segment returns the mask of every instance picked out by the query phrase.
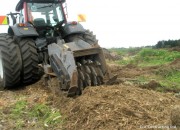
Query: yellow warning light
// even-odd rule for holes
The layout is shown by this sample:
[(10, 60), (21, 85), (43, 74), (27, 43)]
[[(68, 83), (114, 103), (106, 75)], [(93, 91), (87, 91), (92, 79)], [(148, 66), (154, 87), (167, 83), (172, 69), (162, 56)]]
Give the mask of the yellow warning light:
[(79, 14), (78, 17), (78, 22), (86, 22), (86, 15), (84, 14)]

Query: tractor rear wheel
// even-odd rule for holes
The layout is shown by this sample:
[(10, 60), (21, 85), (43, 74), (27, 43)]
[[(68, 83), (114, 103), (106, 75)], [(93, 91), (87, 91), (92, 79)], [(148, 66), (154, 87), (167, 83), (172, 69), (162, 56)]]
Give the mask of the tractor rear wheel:
[(21, 59), (20, 52), (18, 45), (16, 45), (13, 39), (10, 35), (3, 33), (4, 34), (0, 34), (0, 89), (2, 90), (6, 88), (11, 88), (19, 84), (20, 84), (20, 77), (22, 65)]
[(38, 61), (38, 57), (37, 48), (36, 48), (34, 40), (29, 38), (25, 38), (27, 39), (22, 39), (19, 43), (19, 47), (21, 52), (22, 62), (22, 82), (25, 84), (29, 84), (34, 83), (39, 80), (41, 76), (40, 76), (39, 72)]
[(97, 38), (96, 40), (96, 35), (93, 35), (93, 32), (89, 30), (86, 30), (83, 36), (84, 41), (85, 41), (90, 44), (92, 45), (93, 44), (97, 44), (98, 42)]

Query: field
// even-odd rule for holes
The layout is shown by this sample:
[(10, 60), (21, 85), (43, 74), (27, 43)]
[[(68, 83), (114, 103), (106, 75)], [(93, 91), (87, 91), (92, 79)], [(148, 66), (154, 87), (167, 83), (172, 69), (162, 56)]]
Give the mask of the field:
[(175, 52), (174, 50), (143, 48), (139, 48), (119, 49), (115, 48), (105, 51), (108, 65), (113, 74), (117, 74), (118, 78), (115, 84), (107, 86), (107, 85), (86, 88), (81, 96), (73, 98), (67, 98), (64, 93), (57, 88), (57, 79), (52, 77), (51, 81), (52, 85), (48, 87), (44, 85), (43, 79), (36, 83), (19, 89), (13, 90), (0, 91), (0, 130), (77, 130), (127, 130), (150, 129), (175, 129), (177, 130), (180, 125), (180, 53), (177, 49)]

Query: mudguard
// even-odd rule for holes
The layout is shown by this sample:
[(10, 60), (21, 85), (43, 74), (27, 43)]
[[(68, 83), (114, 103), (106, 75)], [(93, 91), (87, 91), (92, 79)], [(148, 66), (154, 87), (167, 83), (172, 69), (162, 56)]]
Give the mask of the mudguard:
[(22, 26), (22, 27), (17, 24), (14, 25), (9, 27), (8, 32), (11, 36), (12, 35), (19, 37), (38, 37), (39, 35), (35, 29), (31, 24), (27, 24), (26, 26)]
[(63, 38), (69, 35), (74, 34), (85, 33), (85, 30), (81, 24), (77, 22), (76, 24), (76, 21), (74, 25), (73, 22), (68, 22), (70, 23), (66, 23), (63, 27), (63, 35), (62, 33)]

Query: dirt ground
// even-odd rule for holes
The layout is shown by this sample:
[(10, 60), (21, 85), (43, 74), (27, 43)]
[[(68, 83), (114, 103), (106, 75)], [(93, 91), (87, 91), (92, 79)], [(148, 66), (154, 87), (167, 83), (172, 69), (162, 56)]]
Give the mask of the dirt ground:
[[(52, 128), (50, 129), (57, 130), (61, 129), (66, 130), (127, 130), (150, 129), (156, 129), (158, 128), (165, 129), (171, 126), (171, 110), (176, 106), (180, 106), (180, 98), (175, 97), (175, 93), (162, 93), (149, 89), (142, 89), (137, 85), (128, 83), (127, 85), (126, 80), (128, 79), (130, 80), (137, 76), (152, 72), (154, 70), (158, 68), (154, 67), (142, 69), (132, 65), (129, 65), (122, 67), (111, 64), (110, 67), (111, 71), (115, 74), (118, 74), (118, 79), (115, 85), (105, 86), (88, 87), (84, 90), (82, 95), (78, 97), (74, 98), (67, 98), (64, 93), (58, 90), (57, 85), (57, 81), (54, 77), (52, 80), (52, 84), (51, 88), (55, 88), (55, 91), (50, 91), (50, 89), (45, 86), (43, 80), (40, 81), (33, 85), (28, 86), (22, 89), (17, 90), (13, 91), (0, 91), (0, 108), (5, 108), (10, 105), (21, 99), (20, 97), (26, 100), (30, 103), (45, 103), (55, 108), (59, 109), (62, 115), (64, 122), (61, 127)], [(1, 130), (12, 129), (14, 124), (5, 123), (0, 117), (0, 126), (4, 126)], [(179, 61), (177, 61), (173, 63), (172, 62), (171, 66), (179, 66)], [(26, 126), (22, 129), (27, 129)], [(177, 115), (180, 115), (178, 112)], [(27, 128), (32, 129), (34, 128)]]

